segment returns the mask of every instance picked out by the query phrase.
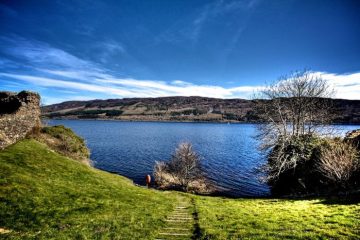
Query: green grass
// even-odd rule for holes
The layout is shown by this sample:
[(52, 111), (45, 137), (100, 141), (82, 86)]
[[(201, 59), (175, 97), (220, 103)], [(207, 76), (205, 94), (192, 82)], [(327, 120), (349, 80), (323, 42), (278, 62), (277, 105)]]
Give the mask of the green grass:
[[(58, 154), (45, 145), (34, 140), (26, 139), (0, 152), (0, 239), (153, 239), (166, 224), (164, 220), (172, 211), (178, 200), (179, 192), (163, 192), (134, 186), (128, 179), (89, 167), (76, 161)], [(186, 197), (193, 198), (199, 219), (198, 225), (203, 239), (357, 239), (360, 234), (360, 201), (353, 203), (345, 201), (313, 200), (251, 199), (231, 199), (216, 197), (205, 197), (186, 194), (180, 194)], [(4, 230), (10, 231), (4, 235)]]
[(204, 197), (196, 197), (196, 203), (199, 214), (199, 223), (203, 233), (204, 238), (209, 239), (358, 239), (360, 235), (360, 204), (353, 203), (322, 200), (293, 200), (271, 199), (232, 199)]
[(24, 140), (0, 152), (0, 227), (12, 231), (7, 234), (0, 234), (0, 238), (23, 239), (35, 238), (40, 239), (148, 239), (155, 235), (157, 230), (164, 225), (163, 220), (176, 203), (175, 197), (176, 193), (155, 191), (134, 186), (128, 179), (88, 167), (76, 161), (62, 156), (52, 151), (46, 146), (34, 140)]
[(46, 143), (48, 146), (61, 154), (69, 157), (75, 159), (79, 160), (88, 161), (90, 154), (90, 150), (86, 147), (84, 139), (75, 134), (71, 129), (66, 127), (62, 125), (56, 126), (47, 126), (42, 128), (39, 133), (34, 136), (38, 141)]

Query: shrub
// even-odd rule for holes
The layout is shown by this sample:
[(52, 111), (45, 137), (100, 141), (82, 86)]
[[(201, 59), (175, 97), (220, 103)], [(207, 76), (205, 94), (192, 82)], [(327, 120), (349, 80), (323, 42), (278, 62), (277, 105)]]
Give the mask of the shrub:
[(290, 138), (286, 139), (279, 139), (277, 145), (272, 149), (268, 155), (268, 162), (266, 166), (267, 176), (267, 181), (272, 181), (278, 179), (280, 175), (284, 172), (291, 170), (292, 171), (298, 166), (303, 164), (308, 161), (311, 160), (314, 149), (321, 143), (321, 139), (316, 137), (312, 135), (303, 135), (301, 136), (294, 136)]
[(265, 167), (267, 179), (266, 177), (267, 182), (271, 187), (272, 194), (277, 195), (329, 194), (336, 194), (340, 191), (352, 192), (358, 188), (359, 184), (360, 163), (359, 154), (355, 146), (350, 143), (339, 138), (322, 138), (311, 136), (302, 136), (300, 137), (294, 137), (290, 140), (286, 141), (279, 140), (279, 144), (272, 149), (268, 156), (268, 162)]
[(332, 140), (321, 146), (320, 151), (317, 167), (318, 171), (324, 176), (331, 181), (337, 184), (343, 185), (347, 183), (354, 173), (358, 170), (360, 166), (358, 157), (359, 157), (357, 150), (354, 146), (348, 143), (337, 140)]
[(86, 147), (85, 142), (82, 138), (76, 135), (72, 130), (61, 125), (57, 126), (43, 127), (38, 135), (33, 135), (36, 139), (46, 144), (51, 148), (56, 151), (66, 156), (76, 159), (85, 164), (90, 165), (91, 163), (89, 159), (90, 155), (89, 149)]
[(206, 181), (201, 166), (201, 159), (199, 155), (194, 151), (192, 145), (189, 143), (181, 143), (177, 148), (170, 161), (168, 162), (156, 162), (154, 170), (155, 181), (160, 188), (167, 189), (178, 189), (189, 192), (189, 191), (201, 193), (205, 193), (210, 191), (210, 186)]

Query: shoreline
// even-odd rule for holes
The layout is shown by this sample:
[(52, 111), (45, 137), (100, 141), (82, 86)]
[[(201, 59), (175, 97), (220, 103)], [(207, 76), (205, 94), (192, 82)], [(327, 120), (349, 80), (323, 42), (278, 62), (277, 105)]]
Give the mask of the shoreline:
[[(191, 121), (169, 120), (146, 120), (132, 119), (134, 120), (126, 119), (128, 120), (122, 119), (102, 118), (81, 118), (83, 119), (75, 118), (48, 118), (42, 117), (41, 119), (42, 121), (51, 120), (65, 120), (86, 121), (90, 121), (88, 120), (95, 121), (108, 121), (129, 122), (143, 122), (158, 123), (156, 122), (163, 123), (208, 123), (229, 124), (261, 124), (264, 122), (260, 122), (234, 121)], [(335, 122), (328, 125), (351, 125), (360, 126), (360, 122), (350, 123), (352, 122), (342, 123), (337, 123)]]

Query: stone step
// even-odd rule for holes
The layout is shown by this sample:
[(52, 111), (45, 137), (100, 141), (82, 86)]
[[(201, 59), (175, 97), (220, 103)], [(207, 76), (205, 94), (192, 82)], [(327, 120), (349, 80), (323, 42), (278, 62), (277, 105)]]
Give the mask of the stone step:
[(182, 220), (177, 220), (171, 219), (167, 219), (164, 221), (171, 222), (185, 223), (188, 223), (190, 221)]
[(170, 218), (191, 218), (192, 220), (192, 216), (188, 215), (171, 215), (167, 217)]
[(156, 238), (156, 240), (174, 240), (172, 239), (183, 240), (181, 239), (185, 240), (186, 238), (186, 240), (191, 239), (191, 236), (190, 235), (184, 236), (176, 236), (172, 235), (174, 236), (168, 235), (159, 235), (159, 238)]
[(162, 235), (175, 236), (189, 236), (192, 234), (188, 233), (171, 233), (161, 232), (158, 234)]
[(193, 221), (186, 220), (172, 219), (166, 219), (165, 221), (169, 223), (173, 223), (184, 224), (184, 225), (189, 224), (189, 226), (192, 222)]
[(178, 222), (169, 222), (169, 224), (165, 227), (170, 228), (176, 227), (180, 228), (189, 229), (193, 230), (193, 224), (190, 224)]
[(163, 228), (163, 230), (169, 230), (184, 231), (189, 231), (189, 229), (187, 228), (183, 228), (169, 227), (165, 227), (167, 228)]
[(186, 198), (180, 197), (178, 199), (178, 203), (174, 210), (165, 220), (166, 226), (159, 231), (157, 240), (184, 239), (190, 239), (193, 235), (194, 220), (192, 214), (193, 209), (192, 209), (190, 201)]
[(169, 219), (176, 220), (190, 220), (193, 218), (185, 217), (169, 217), (166, 219), (171, 220)]

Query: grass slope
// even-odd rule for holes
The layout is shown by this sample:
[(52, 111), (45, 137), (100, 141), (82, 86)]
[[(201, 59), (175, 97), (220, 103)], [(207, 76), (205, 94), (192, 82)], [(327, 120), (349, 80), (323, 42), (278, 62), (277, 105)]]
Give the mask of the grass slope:
[(360, 235), (360, 204), (348, 202), (341, 202), (325, 200), (293, 200), (271, 199), (232, 199), (201, 197), (196, 197), (196, 203), (199, 214), (199, 223), (204, 235), (209, 239), (317, 239), (358, 239)]
[(148, 239), (155, 235), (157, 230), (163, 226), (165, 215), (176, 205), (175, 193), (170, 193), (144, 189), (133, 185), (128, 179), (88, 167), (76, 161), (62, 156), (52, 151), (46, 146), (34, 140), (24, 140), (0, 152), (0, 228), (4, 231), (11, 231), (6, 234), (0, 234), (0, 238), (23, 239), (29, 238), (46, 239), (103, 239)]
[[(161, 229), (165, 227), (165, 220), (171, 213), (178, 201), (179, 193), (150, 190), (135, 186), (126, 178), (94, 169), (50, 150), (47, 146), (34, 140), (24, 140), (0, 152), (0, 239), (153, 239)], [(204, 239), (357, 239), (360, 234), (360, 204), (348, 202), (332, 202), (328, 200), (235, 199), (196, 196), (187, 194), (180, 195), (193, 199), (197, 213), (196, 228), (202, 230), (198, 234)]]

